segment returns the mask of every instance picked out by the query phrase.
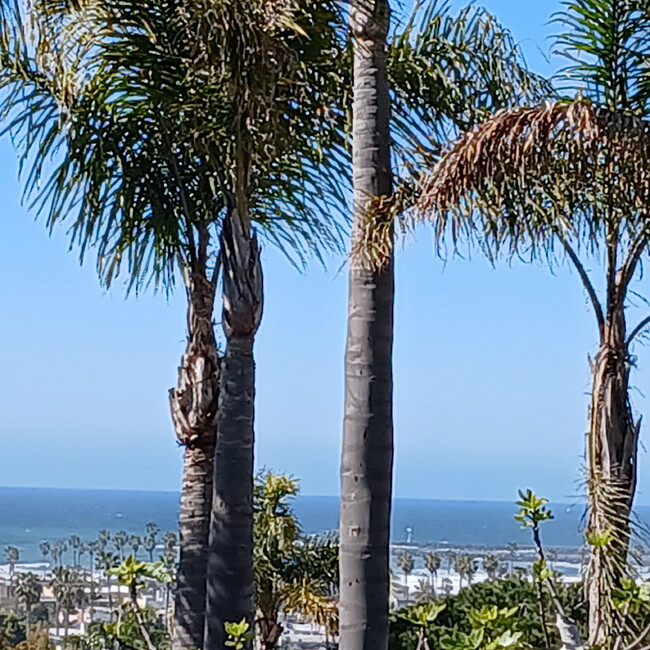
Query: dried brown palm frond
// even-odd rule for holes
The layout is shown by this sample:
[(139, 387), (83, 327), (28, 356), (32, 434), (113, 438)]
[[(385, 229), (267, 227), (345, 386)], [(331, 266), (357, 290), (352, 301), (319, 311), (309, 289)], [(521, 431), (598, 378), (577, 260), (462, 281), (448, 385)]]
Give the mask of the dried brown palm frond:
[(617, 224), (630, 236), (642, 229), (650, 207), (650, 123), (635, 116), (610, 111), (579, 98), (569, 103), (561, 102), (502, 110), (459, 139), (424, 176), (416, 209), (416, 218), (433, 220), (439, 243), (448, 232), (455, 243), (463, 237), (480, 239), (483, 246), (492, 253), (506, 245), (513, 252), (530, 251), (534, 254), (539, 247), (550, 249), (555, 236), (575, 232), (595, 246), (605, 224)]
[(352, 236), (350, 262), (353, 267), (368, 270), (375, 270), (382, 269), (391, 258), (393, 250), (393, 238), (394, 224), (400, 212), (395, 209), (395, 196), (373, 196), (365, 205), (363, 211), (363, 220), (353, 229)]

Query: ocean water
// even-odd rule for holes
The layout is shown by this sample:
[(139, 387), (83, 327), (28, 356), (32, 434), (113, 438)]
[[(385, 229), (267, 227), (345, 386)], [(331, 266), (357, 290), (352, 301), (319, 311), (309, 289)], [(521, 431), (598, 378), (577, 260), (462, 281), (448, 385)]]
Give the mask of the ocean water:
[[(22, 562), (38, 562), (41, 558), (37, 545), (44, 540), (53, 542), (75, 534), (88, 541), (95, 539), (100, 529), (125, 530), (131, 534), (144, 534), (146, 523), (155, 521), (162, 531), (177, 530), (178, 493), (164, 492), (0, 488), (0, 550), (11, 544), (19, 548)], [(415, 544), (447, 544), (452, 547), (467, 546), (504, 546), (512, 541), (522, 546), (531, 544), (529, 533), (520, 529), (513, 517), (517, 507), (512, 503), (503, 502), (417, 500), (397, 498), (394, 503), (392, 536), (394, 542), (407, 541), (407, 528), (412, 529), (411, 538)], [(551, 504), (555, 518), (544, 526), (543, 537), (547, 546), (578, 547), (582, 541), (583, 505)], [(295, 510), (306, 533), (317, 533), (336, 529), (338, 525), (338, 499), (334, 497), (318, 497), (300, 496), (295, 501)], [(650, 522), (650, 507), (640, 508), (638, 515), (643, 521)]]

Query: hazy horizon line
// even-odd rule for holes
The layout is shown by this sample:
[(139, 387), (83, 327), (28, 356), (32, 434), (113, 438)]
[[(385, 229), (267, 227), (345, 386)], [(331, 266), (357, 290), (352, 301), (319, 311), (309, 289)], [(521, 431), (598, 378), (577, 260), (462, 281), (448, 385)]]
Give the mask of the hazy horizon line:
[[(22, 486), (0, 485), (0, 490), (50, 491), (73, 492), (109, 492), (155, 494), (167, 494), (180, 496), (180, 490), (172, 490), (139, 488), (73, 487), (49, 486)], [(393, 499), (403, 501), (426, 501), (472, 503), (497, 503), (512, 504), (516, 503), (516, 498), (508, 499), (503, 498), (499, 499), (463, 498), (453, 497), (449, 498), (435, 497), (418, 497), (393, 495)], [(549, 500), (549, 503), (559, 506), (569, 506), (584, 505), (586, 499), (575, 497), (576, 498), (565, 497), (567, 501), (559, 501)], [(340, 499), (340, 495), (334, 494), (307, 494), (299, 493), (296, 498), (327, 499)], [(649, 508), (650, 504), (641, 503), (636, 505)]]

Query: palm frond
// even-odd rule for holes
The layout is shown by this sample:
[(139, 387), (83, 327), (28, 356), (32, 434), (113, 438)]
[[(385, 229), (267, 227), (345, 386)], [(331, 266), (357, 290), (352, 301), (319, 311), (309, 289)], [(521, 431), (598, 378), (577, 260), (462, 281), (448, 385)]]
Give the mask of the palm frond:
[[(65, 220), (82, 257), (91, 246), (97, 249), (99, 271), (108, 283), (125, 271), (136, 289), (152, 279), (169, 287), (177, 265), (193, 264), (202, 256), (197, 247), (198, 232), (208, 227), (217, 243), (224, 209), (235, 193), (240, 143), (247, 143), (245, 177), (250, 215), (264, 236), (297, 263), (342, 246), (346, 154), (340, 114), (330, 109), (337, 89), (336, 49), (342, 47), (341, 24), (333, 2), (287, 1), (280, 12), (276, 2), (193, 2), (170, 0), (142, 3), (129, 0), (38, 0), (27, 7), (18, 0), (4, 0), (1, 51), (4, 122), (22, 156), (26, 196), (52, 227)], [(232, 13), (231, 22), (221, 23), (219, 17)], [(237, 125), (245, 113), (246, 129)], [(273, 45), (278, 57), (267, 56)]]
[(564, 2), (564, 10), (554, 15), (554, 21), (562, 27), (562, 34), (556, 38), (556, 49), (571, 62), (563, 71), (560, 77), (574, 93), (579, 91), (611, 110), (631, 111), (641, 115), (647, 109), (650, 96), (650, 68), (648, 63), (650, 52), (650, 11), (645, 0), (617, 0), (613, 2), (603, 2), (599, 0), (569, 0)]
[(389, 52), (388, 67), (394, 98), (393, 135), (397, 146), (399, 174), (403, 182), (413, 183), (423, 165), (431, 165), (440, 154), (444, 143), (459, 132), (469, 129), (498, 109), (524, 103), (543, 101), (553, 95), (551, 85), (541, 77), (528, 70), (521, 50), (511, 34), (492, 14), (472, 3), (453, 16), (448, 1), (434, 0), (423, 5), (418, 1), (403, 31), (393, 39)]
[(448, 233), (455, 245), (460, 239), (478, 239), (490, 255), (505, 246), (512, 252), (534, 254), (541, 249), (551, 249), (557, 236), (583, 235), (594, 247), (599, 245), (597, 236), (607, 223), (619, 223), (632, 237), (635, 231), (643, 230), (650, 205), (650, 123), (632, 116), (618, 114), (579, 99), (569, 103), (556, 103), (502, 110), (489, 120), (462, 136), (424, 177), (417, 215), (433, 221), (439, 243)]

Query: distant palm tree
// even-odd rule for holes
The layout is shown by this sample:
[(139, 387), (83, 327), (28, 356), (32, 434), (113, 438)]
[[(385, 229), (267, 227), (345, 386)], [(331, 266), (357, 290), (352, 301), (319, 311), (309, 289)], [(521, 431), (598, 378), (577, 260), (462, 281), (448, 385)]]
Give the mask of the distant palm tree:
[(431, 552), (427, 552), (424, 556), (424, 563), (425, 567), (430, 574), (431, 578), (431, 586), (434, 596), (436, 592), (435, 582), (439, 570), (441, 566), (442, 560), (441, 556), (437, 553)]
[(98, 532), (97, 544), (98, 542), (98, 551), (104, 551), (108, 543), (111, 539), (111, 532), (105, 529), (103, 529)]
[(402, 583), (401, 579), (397, 576), (396, 576), (394, 571), (391, 568), (389, 572), (390, 582), (390, 595), (396, 602), (399, 606), (400, 601), (406, 600), (407, 596), (405, 594), (405, 587)]
[(178, 551), (178, 537), (176, 533), (172, 532), (166, 532), (163, 538), (163, 543), (164, 549), (163, 558), (172, 564), (176, 562)]
[(51, 550), (51, 545), (49, 541), (44, 541), (39, 544), (39, 549), (43, 558), (44, 565), (43, 572), (44, 576), (46, 572), (46, 566), (48, 563), (47, 559), (50, 554)]
[(157, 543), (157, 537), (160, 532), (160, 528), (157, 523), (153, 522), (146, 523), (146, 531), (147, 535), (143, 538), (143, 547), (145, 551), (149, 554), (149, 560), (153, 563), (153, 554), (155, 550)]
[(73, 567), (79, 566), (79, 560), (78, 553), (82, 543), (80, 537), (74, 534), (69, 537), (69, 546), (72, 551), (72, 563)]
[(509, 557), (510, 567), (509, 572), (512, 573), (514, 572), (514, 560), (516, 559), (518, 552), (518, 544), (515, 542), (510, 542), (505, 545), (509, 553)]
[(63, 613), (64, 619), (64, 637), (67, 638), (69, 634), (69, 626), (70, 616), (75, 607), (77, 600), (77, 596), (75, 590), (77, 579), (75, 571), (66, 567), (56, 567), (52, 572), (50, 584), (56, 603), (56, 615), (57, 629), (59, 624), (60, 614)]
[(18, 574), (15, 592), (19, 603), (23, 606), (26, 616), (27, 637), (30, 636), (31, 613), (32, 607), (40, 602), (42, 591), (42, 586), (36, 574), (30, 572)]
[(5, 559), (9, 566), (9, 571), (10, 589), (13, 593), (15, 573), (15, 569), (20, 559), (20, 553), (18, 548), (14, 546), (8, 546), (5, 550)]
[(77, 552), (77, 566), (81, 568), (82, 558), (86, 554), (88, 550), (88, 546), (87, 543), (82, 541), (79, 546)]
[(501, 563), (498, 558), (495, 554), (488, 554), (483, 560), (483, 566), (488, 578), (490, 581), (495, 580), (499, 573)]
[(137, 559), (138, 552), (142, 544), (142, 540), (140, 536), (136, 535), (132, 535), (129, 540), (129, 544), (133, 551), (134, 557)]
[(63, 542), (59, 541), (55, 542), (51, 549), (51, 553), (53, 562), (55, 567), (62, 566), (64, 550), (64, 546)]
[(95, 570), (95, 563), (94, 559), (100, 548), (100, 545), (98, 541), (94, 541), (86, 544), (86, 548), (89, 556), (89, 571), (92, 577)]
[(458, 553), (452, 550), (450, 550), (445, 553), (445, 557), (447, 561), (447, 574), (450, 575), (453, 568), (455, 564)]
[(96, 568), (104, 574), (106, 580), (106, 584), (108, 595), (109, 608), (112, 616), (113, 605), (112, 594), (111, 574), (107, 572), (119, 564), (119, 559), (118, 555), (110, 551), (104, 551), (99, 551), (97, 555)]
[(453, 584), (451, 580), (447, 577), (443, 579), (442, 584), (442, 592), (446, 595), (444, 596), (448, 596), (452, 593), (453, 589)]
[(417, 586), (413, 593), (413, 600), (417, 603), (421, 603), (429, 601), (435, 598), (435, 591), (432, 582), (423, 579), (419, 581)]
[(145, 536), (143, 540), (143, 547), (145, 551), (149, 554), (149, 561), (152, 562), (154, 561), (153, 556), (156, 546), (156, 540), (153, 535), (149, 534), (149, 535)]
[(461, 554), (457, 556), (455, 563), (455, 570), (459, 576), (460, 581), (458, 586), (462, 586), (462, 582), (464, 579), (469, 586), (476, 572), (476, 564), (474, 559), (469, 554)]
[(403, 551), (397, 554), (397, 565), (401, 570), (404, 575), (404, 582), (407, 589), (407, 600), (408, 598), (408, 578), (414, 569), (415, 563), (413, 555), (405, 551)]
[(127, 545), (129, 541), (129, 536), (127, 532), (122, 530), (123, 531), (119, 531), (113, 535), (113, 545), (117, 551), (120, 557), (120, 561), (124, 561), (124, 550)]

